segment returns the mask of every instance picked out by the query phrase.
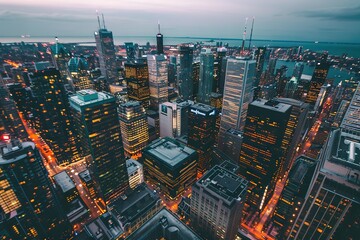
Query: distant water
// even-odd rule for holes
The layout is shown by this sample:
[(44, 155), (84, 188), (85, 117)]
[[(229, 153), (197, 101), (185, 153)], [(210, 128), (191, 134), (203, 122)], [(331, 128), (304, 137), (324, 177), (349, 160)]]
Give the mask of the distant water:
[[(360, 43), (339, 43), (321, 42), (317, 43), (313, 42), (292, 41), (262, 40), (253, 40), (252, 45), (258, 46), (281, 47), (294, 47), (303, 46), (303, 49), (310, 49), (314, 51), (328, 51), (332, 55), (342, 55), (344, 52), (353, 57), (360, 57)], [(175, 37), (164, 37), (164, 45), (174, 45), (182, 43), (198, 42), (203, 41), (203, 42), (211, 40), (224, 42), (223, 44), (227, 43), (231, 46), (241, 46), (242, 40), (240, 39), (232, 39), (210, 38)], [(151, 45), (156, 43), (155, 36), (115, 36), (114, 39), (116, 45), (124, 44), (124, 42), (132, 42), (144, 45), (149, 41)], [(28, 38), (14, 37), (0, 37), (0, 42), (4, 43), (15, 42), (54, 42), (54, 37), (32, 37)], [(60, 41), (61, 42), (66, 43), (85, 42), (94, 43), (94, 37), (90, 36), (84, 37), (66, 37), (58, 36)], [(248, 40), (245, 45), (248, 46)]]

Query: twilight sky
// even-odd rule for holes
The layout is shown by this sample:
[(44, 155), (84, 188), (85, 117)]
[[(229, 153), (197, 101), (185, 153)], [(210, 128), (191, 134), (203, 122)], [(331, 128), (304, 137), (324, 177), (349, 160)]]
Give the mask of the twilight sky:
[[(161, 22), (162, 33), (166, 36), (175, 36), (241, 38), (246, 17), (255, 17), (254, 39), (304, 40), (319, 41), (352, 42), (360, 43), (360, 0), (301, 0), (297, 1), (289, 0), (155, 0), (54, 0), (0, 0), (0, 37), (18, 36), (24, 34), (29, 34), (33, 36), (93, 36), (93, 32), (97, 29), (96, 10), (104, 13), (107, 27), (116, 36), (150, 36), (157, 33), (157, 20)], [(248, 26), (248, 34), (250, 31), (250, 20)]]

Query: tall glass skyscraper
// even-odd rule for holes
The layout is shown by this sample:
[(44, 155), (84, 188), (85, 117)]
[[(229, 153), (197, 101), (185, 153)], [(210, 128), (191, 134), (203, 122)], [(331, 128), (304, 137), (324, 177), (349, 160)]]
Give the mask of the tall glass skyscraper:
[(149, 138), (147, 118), (145, 112), (145, 111), (140, 102), (136, 101), (130, 101), (120, 105), (119, 110), (120, 124), (121, 128), (121, 132), (124, 149), (128, 156), (133, 156), (141, 153), (141, 150), (147, 145)]
[(167, 101), (168, 101), (168, 66), (167, 57), (164, 55), (148, 55), (147, 58), (149, 75), (150, 97), (150, 104), (152, 109), (158, 110), (158, 105)]
[(77, 144), (77, 140), (75, 137), (74, 131), (70, 116), (68, 98), (66, 94), (62, 79), (58, 70), (52, 68), (36, 72), (30, 76), (31, 82), (31, 89), (36, 101), (34, 105), (35, 127), (36, 130), (50, 147), (55, 154), (56, 160), (59, 165), (67, 165), (78, 160), (83, 155), (78, 151)]
[(203, 48), (201, 51), (200, 56), (200, 68), (199, 85), (199, 89), (197, 97), (197, 101), (204, 104), (210, 104), (210, 96), (213, 89), (214, 75), (214, 58), (213, 54), (210, 49)]
[(88, 65), (85, 59), (80, 57), (75, 57), (70, 59), (68, 63), (68, 67), (71, 77), (73, 86), (76, 91), (81, 90), (92, 88), (93, 88), (93, 86), (90, 79), (90, 73), (88, 70)]
[(243, 142), (241, 147), (239, 163), (240, 169), (240, 174), (244, 176), (249, 182), (249, 192), (247, 200), (247, 205), (252, 209), (257, 211), (262, 209), (266, 205), (272, 194), (279, 175), (282, 171), (286, 155), (286, 149), (289, 144), (288, 125), (292, 106), (278, 102), (259, 99), (251, 103), (249, 106), (244, 132)]
[(219, 139), (219, 148), (223, 149), (225, 143), (224, 141), (225, 133), (228, 129), (232, 128), (236, 130), (243, 130), (245, 123), (248, 107), (248, 105), (252, 102), (253, 98), (253, 82), (255, 78), (255, 69), (256, 63), (254, 60), (240, 59), (228, 59), (227, 64), (225, 82), (224, 90), (222, 114), (220, 126)]
[(149, 75), (148, 68), (147, 64), (141, 63), (125, 63), (125, 78), (127, 83), (127, 87), (129, 100), (137, 101), (141, 102), (142, 106), (146, 109), (148, 109), (150, 104), (150, 100), (149, 79)]
[(109, 31), (104, 27), (105, 28), (101, 28), (96, 32), (94, 33), (96, 44), (97, 49), (99, 57), (100, 67), (101, 73), (107, 80), (108, 84), (111, 84), (117, 81), (119, 76), (118, 73), (116, 63), (115, 47), (114, 46), (113, 35), (111, 31)]
[(192, 72), (193, 54), (193, 50), (191, 46), (187, 45), (182, 45), (178, 47), (178, 58), (179, 64), (178, 66), (177, 85), (179, 93), (179, 97), (183, 100), (192, 100), (193, 98), (193, 85)]
[(107, 203), (122, 194), (128, 187), (128, 178), (121, 137), (120, 125), (115, 97), (105, 92), (97, 92), (93, 90), (82, 90), (70, 98), (70, 104), (78, 131), (78, 137), (81, 142), (81, 146), (84, 152), (91, 155), (91, 160), (88, 164), (92, 178), (95, 180), (97, 189), (101, 196)]

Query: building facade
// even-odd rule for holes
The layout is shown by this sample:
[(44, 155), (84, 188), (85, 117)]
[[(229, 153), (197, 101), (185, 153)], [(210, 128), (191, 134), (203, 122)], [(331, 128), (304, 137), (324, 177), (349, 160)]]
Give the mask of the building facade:
[(80, 140), (82, 149), (87, 155), (91, 154), (91, 158), (88, 163), (91, 176), (95, 183), (98, 192), (106, 203), (121, 195), (129, 186), (125, 160), (124, 156), (119, 120), (115, 98), (110, 94), (103, 92), (97, 92), (94, 90), (83, 90), (76, 92), (78, 93), (70, 98), (70, 104), (75, 121), (75, 125), (78, 130), (78, 137)]
[(148, 55), (147, 58), (149, 77), (150, 99), (150, 105), (152, 109), (157, 110), (160, 104), (168, 101), (168, 66), (167, 57), (164, 55)]

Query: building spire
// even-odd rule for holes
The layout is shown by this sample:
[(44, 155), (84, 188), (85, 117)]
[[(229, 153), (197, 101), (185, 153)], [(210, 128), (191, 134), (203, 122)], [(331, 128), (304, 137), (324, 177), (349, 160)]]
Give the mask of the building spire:
[(245, 51), (244, 50), (246, 38), (247, 24), (248, 18), (246, 18), (246, 20), (243, 34), (243, 38), (241, 52)]
[(58, 55), (58, 44), (59, 40), (57, 36), (55, 36), (55, 40), (56, 44), (55, 49), (55, 54)]
[(160, 28), (160, 21), (158, 19), (158, 33), (161, 33)]
[(251, 45), (253, 32), (254, 22), (255, 17), (253, 17), (252, 21), (252, 25), (251, 30), (249, 44), (249, 51), (251, 47)]
[(102, 12), (102, 16), (103, 26), (105, 30), (106, 28), (105, 23), (104, 14)]
[(96, 10), (97, 17), (99, 28), (100, 30), (101, 28), (101, 27), (99, 15), (98, 10)]

